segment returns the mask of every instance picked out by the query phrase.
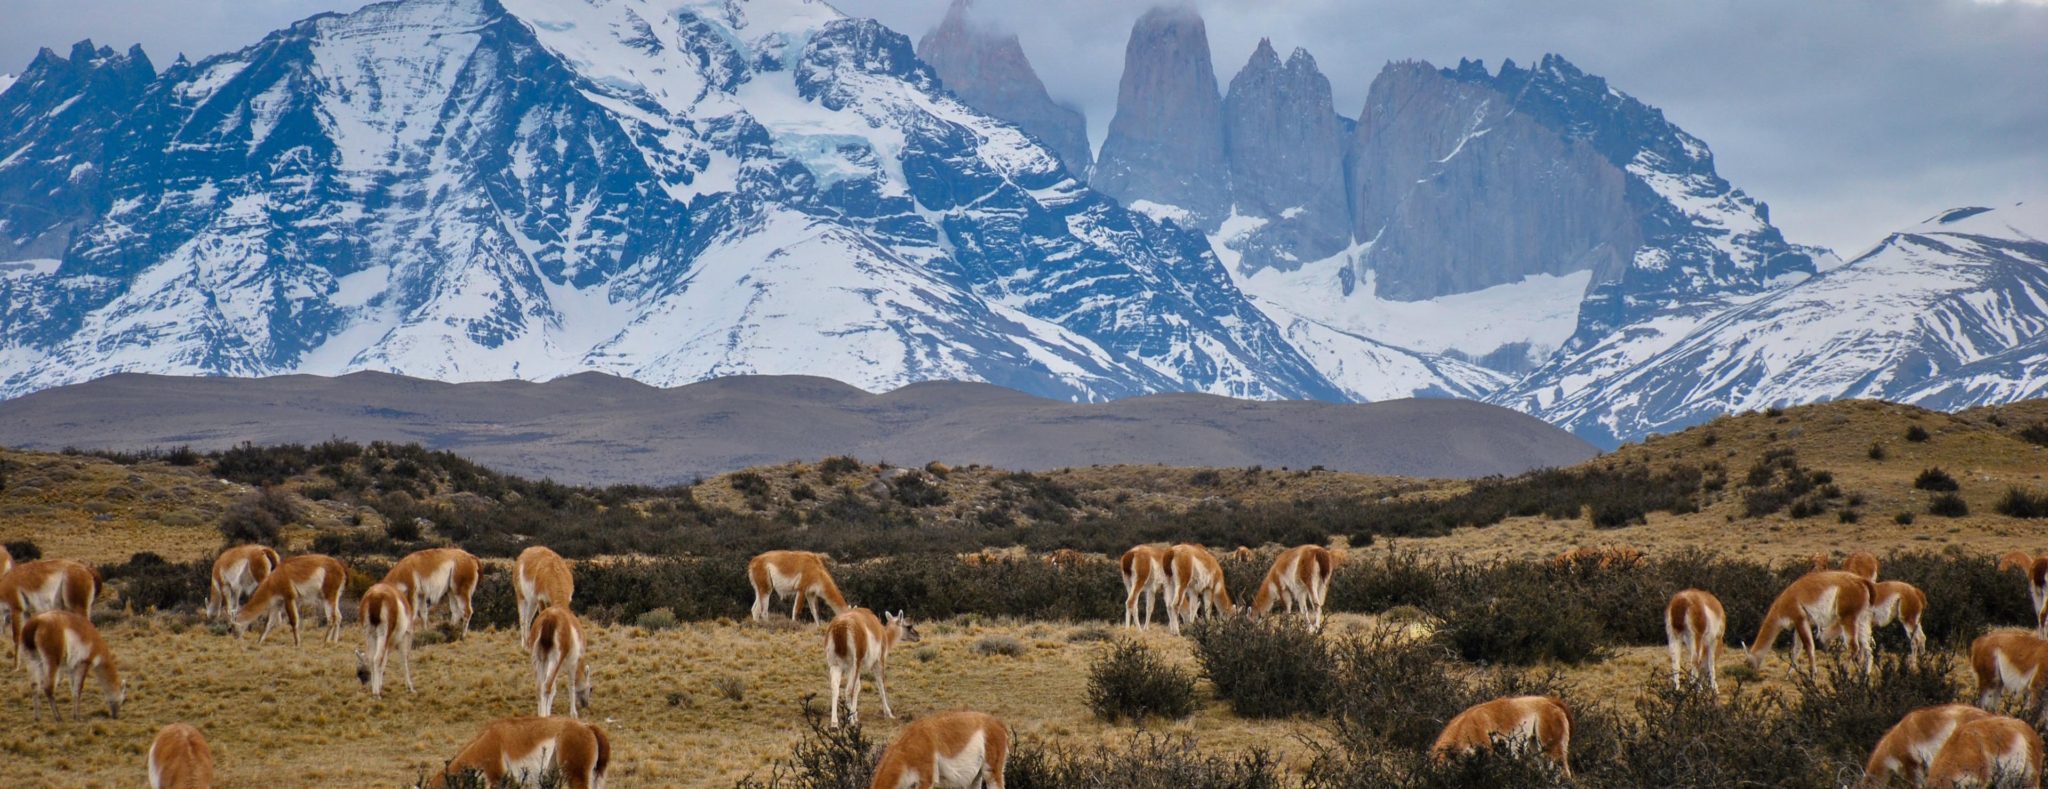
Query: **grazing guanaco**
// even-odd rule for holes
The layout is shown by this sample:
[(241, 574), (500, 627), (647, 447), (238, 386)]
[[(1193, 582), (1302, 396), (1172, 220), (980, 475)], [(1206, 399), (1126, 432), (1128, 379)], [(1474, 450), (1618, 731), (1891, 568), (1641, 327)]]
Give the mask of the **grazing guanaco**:
[(222, 552), (212, 566), (206, 615), (210, 618), (224, 613), (231, 621), (238, 613), (243, 603), (281, 561), (276, 551), (266, 546), (250, 544), (230, 548)]
[(828, 625), (826, 636), (826, 660), (831, 691), (831, 726), (838, 726), (842, 686), (848, 698), (848, 720), (857, 720), (861, 676), (865, 672), (874, 676), (885, 717), (894, 718), (886, 688), (886, 669), (889, 652), (899, 643), (916, 643), (922, 638), (901, 612), (887, 613), (886, 624), (868, 609), (857, 607), (836, 616)]
[(975, 711), (952, 711), (920, 718), (907, 725), (881, 757), (872, 782), (873, 789), (1002, 789), (1011, 736), (1006, 726), (993, 716)]
[(478, 736), (465, 745), (440, 773), (430, 777), (425, 786), (433, 789), (448, 786), (448, 779), (470, 769), (481, 773), (490, 787), (508, 780), (523, 786), (539, 786), (549, 770), (557, 770), (570, 789), (603, 789), (612, 751), (606, 733), (598, 727), (570, 718), (525, 716), (500, 719), (489, 723)]
[(516, 559), (514, 588), (517, 601), (521, 643), (527, 642), (531, 621), (541, 611), (551, 605), (570, 606), (574, 590), (573, 575), (568, 562), (550, 548), (534, 546), (522, 551)]
[(326, 629), (325, 641), (340, 641), (343, 621), (340, 603), (348, 572), (342, 562), (329, 556), (310, 554), (287, 558), (266, 576), (232, 620), (232, 624), (239, 639), (258, 618), (265, 618), (265, 625), (257, 643), (262, 644), (283, 617), (290, 625), (294, 646), (301, 646), (301, 622), (299, 604), (304, 599), (318, 603)]
[(365, 650), (357, 651), (357, 677), (369, 690), (373, 698), (381, 697), (385, 672), (391, 650), (396, 647), (400, 655), (404, 677), (408, 692), (414, 692), (409, 657), (413, 639), (414, 619), (410, 610), (410, 597), (396, 587), (378, 582), (364, 592), (359, 603), (359, 618), (365, 629)]
[(198, 729), (186, 723), (173, 723), (162, 728), (154, 738), (147, 755), (147, 768), (150, 789), (209, 789), (213, 782), (214, 762), (208, 743)]
[(1989, 716), (1961, 724), (1935, 756), (1928, 769), (1927, 786), (1939, 789), (1954, 787), (2040, 787), (2043, 755), (2043, 740), (2033, 726), (2011, 717)]
[(1079, 566), (1087, 559), (1087, 555), (1079, 551), (1068, 548), (1059, 548), (1048, 554), (1045, 560), (1048, 565), (1058, 569), (1072, 569)]
[(1213, 616), (1233, 609), (1220, 564), (1206, 548), (1192, 544), (1178, 544), (1169, 549), (1167, 560), (1167, 594), (1170, 631), (1179, 635), (1182, 623), (1197, 621), (1205, 609)]
[(2036, 618), (2036, 631), (2048, 636), (2048, 555), (2034, 556), (2014, 550), (2001, 557), (1998, 568), (2001, 572), (2013, 569), (2021, 570), (2026, 579)]
[(48, 559), (21, 563), (0, 576), (0, 613), (9, 623), (15, 667), (21, 665), (20, 645), (23, 637), (22, 631), (28, 619), (37, 613), (54, 610), (67, 610), (89, 617), (93, 606), (102, 589), (102, 579), (97, 570), (81, 563), (63, 559)]
[(1270, 613), (1277, 602), (1284, 604), (1287, 612), (1292, 614), (1298, 608), (1311, 628), (1322, 627), (1324, 603), (1336, 564), (1335, 555), (1328, 549), (1315, 545), (1303, 545), (1283, 551), (1275, 560), (1255, 594), (1250, 611), (1254, 616)]
[(1745, 648), (1751, 669), (1761, 669), (1782, 631), (1791, 630), (1793, 639), (1792, 664), (1796, 669), (1802, 649), (1807, 657), (1809, 672), (1818, 668), (1815, 633), (1838, 633), (1849, 642), (1853, 656), (1867, 672), (1873, 665), (1871, 603), (1875, 595), (1875, 585), (1861, 576), (1846, 572), (1825, 570), (1806, 574), (1787, 586), (1774, 601), (1764, 617), (1756, 641)]
[(1723, 646), (1726, 624), (1725, 609), (1717, 597), (1703, 590), (1689, 588), (1676, 593), (1667, 604), (1665, 619), (1668, 646), (1671, 658), (1674, 688), (1681, 688), (1683, 679), (1689, 671), (1696, 683), (1702, 683), (1710, 690), (1718, 691), (1717, 651)]
[(1845, 558), (1841, 566), (1841, 570), (1861, 576), (1874, 583), (1878, 581), (1880, 563), (1876, 555), (1866, 552), (1856, 552)]
[[(1125, 552), (1119, 560), (1119, 570), (1126, 591), (1125, 626), (1142, 630), (1148, 626), (1153, 617), (1155, 603), (1164, 595), (1167, 583), (1166, 560), (1170, 549), (1150, 545), (1139, 545)], [(1143, 617), (1138, 616), (1141, 598), (1143, 603)]]
[(2019, 694), (2030, 704), (2037, 700), (2048, 676), (2048, 641), (2032, 631), (2005, 629), (1991, 632), (1977, 638), (1971, 643), (1970, 662), (1978, 684), (1978, 705), (1988, 710), (1993, 708), (2003, 694)]
[(751, 559), (748, 569), (750, 582), (755, 596), (751, 615), (755, 621), (766, 621), (771, 594), (792, 600), (791, 620), (795, 621), (807, 602), (814, 624), (821, 621), (818, 611), (818, 601), (823, 600), (837, 618), (851, 609), (825, 567), (823, 555), (811, 552), (778, 550), (763, 553)]
[(1882, 581), (1875, 584), (1876, 596), (1872, 608), (1872, 623), (1874, 628), (1887, 626), (1896, 620), (1900, 623), (1909, 642), (1911, 656), (1917, 658), (1924, 647), (1926, 638), (1922, 623), (1922, 616), (1927, 606), (1927, 598), (1919, 588), (1902, 581)]
[(1928, 768), (1934, 758), (1961, 724), (1991, 716), (1979, 708), (1963, 704), (1946, 704), (1917, 709), (1908, 713), (1880, 739), (1867, 762), (1861, 786), (1870, 789), (1891, 786), (1895, 781), (1902, 780), (1911, 786), (1921, 786), (1925, 780)]
[[(60, 676), (67, 680), (72, 692), (73, 718), (80, 717), (80, 699), (88, 673), (97, 678), (106, 696), (110, 717), (118, 718), (119, 709), (125, 698), (125, 685), (119, 676), (115, 657), (100, 634), (87, 617), (67, 610), (54, 610), (37, 614), (30, 618), (23, 630), (21, 644), (31, 681), (39, 696), (48, 703), (54, 720), (61, 720), (55, 693)], [(32, 699), (32, 716), (38, 721), (40, 709)]]
[(592, 688), (587, 666), (584, 661), (586, 643), (580, 620), (564, 605), (555, 605), (547, 608), (535, 617), (525, 643), (532, 657), (537, 685), (540, 716), (551, 716), (559, 682), (564, 672), (570, 676), (569, 713), (570, 717), (580, 717), (580, 711), (589, 705)]
[(10, 571), (14, 565), (13, 558), (10, 551), (8, 551), (4, 545), (0, 545), (0, 576), (4, 576), (6, 572)]
[(391, 568), (381, 582), (393, 586), (408, 596), (408, 609), (418, 624), (425, 625), (433, 608), (445, 601), (448, 607), (450, 622), (458, 626), (465, 636), (473, 609), (473, 597), (481, 572), (481, 563), (476, 557), (458, 548), (436, 548), (418, 551), (407, 556)]
[(1440, 762), (1454, 756), (1491, 748), (1496, 738), (1532, 744), (1561, 768), (1565, 777), (1570, 777), (1569, 748), (1573, 725), (1570, 711), (1559, 699), (1542, 696), (1520, 696), (1496, 699), (1473, 706), (1455, 716), (1446, 726), (1431, 748), (1432, 757)]
[(1230, 556), (1234, 561), (1247, 562), (1251, 562), (1256, 560), (1257, 556), (1256, 552), (1251, 548), (1247, 546), (1240, 545), (1231, 552)]

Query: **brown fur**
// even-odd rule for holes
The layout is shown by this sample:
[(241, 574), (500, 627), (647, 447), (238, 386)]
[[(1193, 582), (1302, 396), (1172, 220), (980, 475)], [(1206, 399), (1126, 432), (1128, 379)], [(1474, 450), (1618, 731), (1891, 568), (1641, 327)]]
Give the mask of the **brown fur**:
[[(31, 618), (24, 629), (22, 645), (31, 680), (41, 698), (47, 701), (54, 719), (62, 720), (54, 695), (60, 675), (67, 675), (72, 693), (74, 719), (80, 716), (80, 699), (87, 674), (97, 677), (106, 696), (110, 717), (118, 718), (119, 709), (125, 698), (125, 686), (119, 676), (115, 658), (100, 634), (87, 617), (70, 611), (57, 610), (40, 613)], [(32, 699), (32, 711), (38, 721), (40, 709)], [(75, 640), (77, 649), (71, 647)]]
[[(1972, 641), (1970, 652), (1970, 663), (1978, 684), (1979, 706), (1988, 709), (1993, 708), (2001, 696), (2007, 693), (2023, 693), (2026, 702), (2030, 704), (2038, 698), (2048, 678), (2048, 642), (2034, 632), (2014, 629), (1992, 631)], [(2008, 677), (2000, 669), (2001, 662), (2012, 668), (2016, 675)]]
[(873, 673), (885, 717), (894, 718), (886, 688), (887, 656), (898, 642), (918, 642), (922, 638), (900, 612), (889, 614), (886, 624), (867, 608), (854, 608), (835, 617), (828, 625), (826, 635), (826, 660), (831, 693), (831, 725), (838, 726), (842, 685), (848, 697), (848, 720), (857, 720), (861, 674)]
[(1679, 687), (1688, 670), (1696, 682), (1703, 683), (1711, 690), (1718, 690), (1717, 655), (1724, 642), (1726, 619), (1725, 609), (1717, 597), (1703, 590), (1689, 588), (1676, 593), (1668, 603), (1665, 615), (1668, 648), (1671, 654), (1673, 687)]
[(1861, 786), (1867, 789), (1890, 786), (1899, 779), (1912, 786), (1923, 785), (1930, 762), (1961, 724), (1991, 715), (1980, 709), (1965, 704), (1946, 704), (1918, 709), (1908, 713), (1878, 741), (1867, 762)]
[(1990, 716), (1961, 724), (1936, 755), (1928, 770), (1928, 786), (1940, 789), (1965, 786), (1984, 787), (2040, 787), (2043, 752), (2043, 740), (2033, 727), (2022, 721), (2004, 716)]
[[(20, 666), (23, 629), (29, 618), (40, 612), (51, 610), (67, 610), (89, 617), (101, 589), (101, 579), (97, 571), (81, 563), (63, 559), (46, 559), (21, 563), (0, 576), (0, 613), (10, 624), (10, 645), (14, 652), (14, 666)], [(43, 592), (48, 591), (54, 578), (56, 584), (53, 595), (44, 598)]]
[(1054, 568), (1065, 569), (1072, 569), (1087, 561), (1088, 555), (1074, 549), (1062, 548), (1051, 552), (1045, 558), (1046, 563)]
[[(481, 772), (491, 787), (509, 778), (530, 784), (549, 766), (558, 767), (567, 785), (573, 789), (599, 789), (603, 786), (611, 757), (610, 743), (604, 731), (596, 726), (568, 718), (527, 716), (500, 719), (489, 724), (450, 761), (443, 772), (430, 778), (426, 787), (446, 787), (448, 778), (469, 769)], [(526, 758), (549, 741), (553, 739), (555, 749), (551, 759), (536, 769), (533, 776), (514, 776), (509, 762)]]
[(2017, 569), (2025, 576), (2036, 617), (2036, 631), (2048, 636), (2048, 555), (2036, 556), (2014, 550), (2001, 557), (1998, 569), (2002, 571)]
[(1569, 752), (1573, 721), (1569, 710), (1559, 699), (1540, 696), (1521, 696), (1496, 699), (1476, 705), (1460, 713), (1449, 722), (1431, 748), (1432, 757), (1441, 762), (1456, 754), (1464, 754), (1492, 747), (1495, 737), (1516, 737), (1523, 728), (1529, 727), (1533, 744), (1547, 757), (1558, 764), (1566, 777), (1570, 777)]
[(1895, 621), (1900, 623), (1909, 641), (1911, 655), (1916, 658), (1924, 648), (1926, 638), (1922, 623), (1922, 616), (1927, 606), (1927, 598), (1919, 588), (1902, 581), (1883, 581), (1875, 584), (1876, 594), (1873, 612), (1873, 627), (1883, 627)]
[(1335, 556), (1325, 547), (1314, 545), (1302, 545), (1283, 552), (1277, 556), (1254, 596), (1250, 611), (1256, 616), (1271, 613), (1276, 603), (1284, 603), (1289, 612), (1299, 609), (1310, 627), (1321, 627), (1324, 603), (1336, 564)]
[(311, 595), (320, 608), (327, 631), (325, 641), (340, 641), (343, 622), (340, 600), (346, 583), (347, 569), (342, 562), (326, 555), (308, 554), (287, 559), (270, 572), (250, 596), (232, 622), (238, 639), (257, 618), (268, 618), (257, 643), (263, 643), (282, 617), (289, 623), (295, 647), (301, 644), (301, 626), (299, 604), (304, 596)]
[(244, 601), (281, 561), (276, 551), (266, 546), (250, 544), (232, 547), (222, 552), (213, 564), (210, 577), (209, 598), (206, 611), (208, 618), (224, 613), (231, 619), (237, 614)]
[(1644, 556), (1641, 550), (1625, 546), (1581, 547), (1562, 552), (1551, 559), (1551, 564), (1564, 569), (1579, 569), (1590, 568), (1604, 571), (1609, 570), (1633, 568), (1643, 562)]
[[(755, 596), (752, 612), (753, 620), (766, 621), (771, 594), (786, 597), (792, 601), (791, 618), (794, 622), (807, 602), (814, 624), (821, 621), (816, 607), (821, 598), (836, 616), (852, 610), (826, 569), (823, 555), (809, 552), (778, 550), (760, 554), (749, 561), (748, 574)], [(775, 583), (778, 578), (785, 582), (781, 585)]]
[(1866, 552), (1857, 552), (1848, 556), (1841, 565), (1841, 570), (1861, 576), (1873, 582), (1878, 582), (1880, 563), (1876, 555)]
[(6, 549), (4, 545), (0, 545), (0, 576), (4, 576), (6, 572), (10, 571), (14, 565), (13, 558), (10, 552)]
[[(1126, 591), (1125, 626), (1142, 630), (1150, 624), (1155, 603), (1164, 593), (1166, 582), (1165, 565), (1169, 550), (1155, 545), (1140, 545), (1127, 550), (1119, 559), (1119, 571)], [(1143, 617), (1138, 614), (1141, 600), (1144, 606)]]
[[(1809, 573), (1789, 584), (1774, 601), (1764, 618), (1755, 642), (1748, 646), (1748, 661), (1753, 669), (1760, 669), (1772, 650), (1779, 635), (1788, 628), (1793, 634), (1793, 664), (1795, 668), (1801, 651), (1806, 653), (1809, 671), (1816, 670), (1818, 661), (1814, 638), (1816, 632), (1838, 633), (1850, 642), (1852, 654), (1868, 672), (1874, 659), (1871, 636), (1871, 604), (1876, 594), (1875, 585), (1861, 576), (1841, 571), (1825, 570)], [(1822, 607), (1821, 602), (1833, 594), (1832, 605)]]
[(162, 728), (155, 737), (148, 751), (147, 766), (151, 789), (210, 789), (214, 779), (214, 762), (208, 743), (198, 729), (186, 723), (173, 723)]
[(566, 607), (572, 604), (574, 589), (573, 573), (568, 562), (550, 548), (534, 546), (521, 551), (515, 563), (514, 588), (519, 620), (520, 636), (522, 643), (526, 641), (532, 620), (545, 608), (557, 605)]
[(1169, 628), (1178, 635), (1183, 621), (1194, 622), (1206, 608), (1214, 616), (1233, 609), (1219, 561), (1206, 549), (1197, 545), (1182, 543), (1169, 549), (1166, 563)]
[(410, 666), (410, 654), (413, 638), (414, 619), (409, 608), (409, 597), (397, 587), (379, 582), (365, 591), (359, 603), (359, 618), (365, 630), (365, 651), (357, 651), (359, 681), (369, 689), (373, 697), (381, 697), (384, 673), (391, 650), (395, 647), (399, 651), (408, 692), (415, 692)]
[[(1011, 738), (1009, 730), (1001, 721), (985, 713), (963, 710), (930, 715), (908, 724), (883, 754), (874, 774), (873, 789), (902, 789), (907, 786), (923, 789), (1004, 789), (1004, 775)], [(974, 770), (963, 783), (939, 783), (940, 760), (960, 760), (977, 735), (981, 736), (982, 751), (980, 763), (951, 765), (952, 771)]]
[(557, 687), (564, 669), (570, 674), (569, 713), (570, 717), (580, 717), (581, 710), (589, 704), (591, 688), (587, 665), (584, 661), (586, 643), (580, 621), (566, 606), (556, 605), (546, 609), (536, 616), (524, 641), (532, 658), (536, 677), (540, 716), (551, 715)]
[[(481, 563), (476, 557), (458, 548), (436, 548), (419, 551), (407, 556), (391, 568), (382, 581), (396, 588), (409, 597), (408, 607), (418, 624), (426, 624), (432, 609), (446, 601), (451, 622), (466, 634), (473, 609), (473, 596), (481, 574)], [(447, 582), (445, 588), (435, 588), (435, 581), (445, 577)]]

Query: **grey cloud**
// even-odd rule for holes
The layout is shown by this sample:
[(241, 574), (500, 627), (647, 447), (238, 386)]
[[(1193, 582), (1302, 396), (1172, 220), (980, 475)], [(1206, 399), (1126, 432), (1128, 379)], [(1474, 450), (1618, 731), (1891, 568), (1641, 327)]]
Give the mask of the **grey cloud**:
[[(1657, 107), (1714, 147), (1723, 175), (1772, 205), (1774, 218), (1793, 239), (1853, 253), (1892, 230), (1950, 206), (2048, 198), (2048, 25), (2048, 7), (2036, 2), (1983, 3), (1972, 0), (1226, 0), (1202, 0), (1220, 80), (1226, 83), (1264, 35), (1284, 52), (1298, 45), (1313, 52), (1333, 83), (1340, 113), (1356, 114), (1372, 77), (1389, 60), (1426, 59), (1443, 66), (1465, 57), (1528, 62), (1553, 51)], [(121, 48), (138, 41), (161, 66), (181, 51), (197, 57), (242, 46), (301, 17), (362, 5), (353, 0), (0, 0), (0, 72), (19, 71), (42, 45), (62, 50), (81, 37)], [(1131, 23), (1154, 0), (979, 0), (976, 14), (1016, 31), (1054, 97), (1085, 109), (1098, 143), (1112, 113), (1124, 42)], [(834, 0), (847, 13), (876, 17), (914, 38), (939, 20), (948, 0)]]

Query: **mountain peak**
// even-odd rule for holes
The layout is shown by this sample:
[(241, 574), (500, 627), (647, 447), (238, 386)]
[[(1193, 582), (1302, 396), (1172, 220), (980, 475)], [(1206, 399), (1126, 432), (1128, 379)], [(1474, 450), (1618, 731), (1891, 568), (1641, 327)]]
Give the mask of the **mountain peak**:
[(1017, 125), (1049, 146), (1070, 173), (1083, 178), (1092, 165), (1092, 152), (1087, 136), (1086, 118), (1077, 110), (1052, 100), (1015, 35), (982, 25), (970, 15), (971, 0), (955, 0), (939, 25), (919, 39), (916, 54), (936, 71), (945, 87), (966, 103), (980, 111)]
[(1203, 19), (1192, 8), (1184, 6), (1155, 6), (1135, 21), (1127, 43), (1117, 105), (1090, 184), (1127, 204), (1151, 203), (1168, 212), (1179, 211), (1203, 228), (1214, 229), (1228, 216), (1231, 203), (1223, 138), (1222, 105)]

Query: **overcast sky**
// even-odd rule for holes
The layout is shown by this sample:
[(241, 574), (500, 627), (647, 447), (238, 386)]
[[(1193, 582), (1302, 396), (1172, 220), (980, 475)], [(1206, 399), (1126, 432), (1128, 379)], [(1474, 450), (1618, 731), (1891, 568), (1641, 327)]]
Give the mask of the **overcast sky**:
[[(1825, 244), (1848, 256), (1889, 232), (1952, 206), (2048, 198), (2048, 0), (1306, 0), (1201, 0), (1221, 85), (1241, 66), (1261, 36), (1270, 37), (1283, 54), (1297, 45), (1311, 50), (1333, 83), (1339, 112), (1356, 116), (1372, 78), (1387, 61), (1416, 58), (1447, 66), (1464, 57), (1528, 62), (1553, 51), (1655, 107), (1714, 148), (1721, 174), (1771, 206), (1773, 219), (1796, 242)], [(119, 47), (139, 41), (161, 67), (181, 51), (196, 58), (246, 45), (272, 30), (315, 12), (358, 8), (360, 0), (0, 0), (0, 73), (18, 72), (42, 45), (63, 48), (84, 37)], [(1054, 97), (1083, 108), (1098, 144), (1112, 114), (1126, 36), (1133, 19), (1156, 0), (979, 0), (977, 14), (1015, 30)], [(835, 0), (848, 13), (875, 17), (915, 38), (938, 21), (948, 0)]]

